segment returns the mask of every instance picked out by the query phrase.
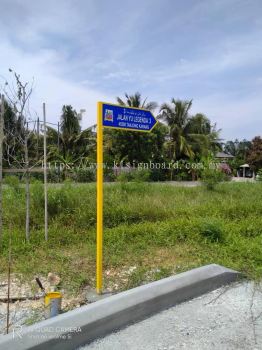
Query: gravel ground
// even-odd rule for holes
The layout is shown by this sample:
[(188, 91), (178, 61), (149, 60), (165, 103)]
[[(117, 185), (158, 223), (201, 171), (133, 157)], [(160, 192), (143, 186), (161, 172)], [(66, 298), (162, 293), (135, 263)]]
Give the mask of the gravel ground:
[[(44, 319), (44, 314), (43, 301), (37, 301), (25, 300), (25, 301), (13, 303), (10, 304), (10, 322), (9, 331), (11, 332), (14, 326), (23, 325), (28, 325), (39, 321)], [(6, 319), (7, 303), (0, 303), (0, 334), (6, 334)]]
[(262, 349), (262, 285), (256, 285), (253, 283), (245, 282), (224, 287), (212, 292), (164, 311), (145, 320), (135, 324), (81, 348), (81, 350), (87, 349), (104, 350), (169, 350), (173, 349), (200, 350), (233, 350), (237, 349), (250, 350), (257, 350)]
[[(10, 295), (11, 300), (10, 305), (9, 332), (11, 332), (14, 327), (23, 325), (24, 326), (30, 325), (45, 319), (44, 297), (42, 292), (37, 288), (35, 280), (24, 282), (23, 279), (23, 275), (11, 274)], [(7, 305), (6, 301), (7, 295), (7, 276), (3, 274), (4, 275), (0, 275), (0, 336), (6, 333)], [(83, 293), (81, 293), (75, 297), (70, 296), (64, 291), (62, 291), (63, 296), (62, 303), (62, 309), (64, 312), (79, 307), (87, 302), (85, 294), (85, 289), (83, 289)], [(54, 287), (53, 283), (51, 286), (51, 279), (56, 282), (56, 284), (60, 282), (60, 277), (50, 272), (47, 277), (40, 275), (40, 279), (46, 291), (51, 291)]]

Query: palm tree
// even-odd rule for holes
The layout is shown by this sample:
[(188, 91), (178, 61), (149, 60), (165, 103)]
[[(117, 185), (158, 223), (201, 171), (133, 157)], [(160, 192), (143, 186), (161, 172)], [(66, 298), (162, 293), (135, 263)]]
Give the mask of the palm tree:
[(190, 133), (199, 134), (208, 134), (210, 133), (212, 128), (211, 125), (210, 121), (205, 115), (201, 113), (197, 113), (196, 115), (190, 118), (189, 119), (188, 124), (188, 128), (190, 132)]
[(192, 105), (192, 100), (188, 101), (176, 100), (173, 98), (171, 101), (172, 105), (164, 104), (161, 106), (159, 119), (161, 119), (169, 126), (169, 139), (167, 143), (170, 153), (170, 157), (173, 161), (179, 158), (184, 157), (188, 158), (192, 160), (196, 156), (200, 158), (208, 155), (210, 151), (213, 152), (217, 151), (220, 147), (218, 138), (220, 130), (216, 130), (216, 125), (212, 125), (209, 119), (203, 114), (199, 113), (194, 116), (189, 116), (189, 111)]
[(74, 110), (73, 109), (71, 105), (65, 105), (62, 107), (61, 124), (61, 137), (63, 154), (64, 158), (69, 151), (72, 153), (74, 152), (75, 140), (78, 134), (80, 133), (81, 129), (80, 122), (76, 111)]
[(152, 111), (156, 109), (157, 107), (157, 103), (155, 102), (147, 102), (147, 98), (145, 98), (142, 102), (141, 94), (138, 92), (137, 92), (133, 95), (129, 95), (126, 93), (125, 92), (126, 101), (124, 101), (119, 97), (117, 97), (117, 101), (119, 105), (123, 106), (127, 106), (131, 107), (140, 108), (146, 109)]
[(61, 146), (61, 152), (57, 146), (58, 131), (48, 126), (47, 136), (49, 141), (49, 150), (48, 154), (49, 158), (53, 159), (58, 160), (65, 164), (73, 164), (77, 163), (80, 159), (87, 156), (94, 151), (95, 145), (95, 137), (91, 127), (81, 131), (80, 119), (76, 111), (69, 105), (67, 105), (62, 107), (61, 124), (61, 133), (59, 134), (59, 138)]
[(207, 157), (210, 152), (215, 154), (219, 150), (221, 150), (221, 141), (219, 138), (219, 132), (221, 131), (216, 129), (216, 124), (212, 125), (209, 119), (205, 115), (201, 113), (197, 113), (196, 115), (189, 118), (188, 123), (185, 130), (190, 144), (195, 155), (199, 158), (203, 157), (201, 156)]
[(167, 143), (169, 150), (170, 157), (172, 161), (176, 160), (178, 157), (185, 156), (189, 158), (192, 158), (194, 154), (191, 146), (188, 140), (187, 134), (187, 130), (189, 119), (189, 111), (192, 105), (192, 100), (188, 101), (176, 100), (172, 97), (171, 105), (166, 103), (161, 106), (160, 111), (159, 119), (164, 121), (168, 125), (169, 129), (169, 139)]

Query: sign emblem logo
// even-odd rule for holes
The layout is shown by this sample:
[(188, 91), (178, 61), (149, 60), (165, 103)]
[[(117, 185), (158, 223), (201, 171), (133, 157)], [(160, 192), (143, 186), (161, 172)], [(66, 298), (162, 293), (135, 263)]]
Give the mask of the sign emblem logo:
[(106, 109), (105, 112), (104, 120), (107, 121), (113, 122), (113, 110)]

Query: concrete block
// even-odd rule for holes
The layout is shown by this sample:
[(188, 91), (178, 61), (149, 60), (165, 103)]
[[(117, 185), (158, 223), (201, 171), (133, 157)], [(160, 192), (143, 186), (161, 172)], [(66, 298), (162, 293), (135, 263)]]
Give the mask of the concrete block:
[(109, 333), (145, 318), (153, 314), (185, 301), (196, 297), (237, 280), (240, 276), (239, 272), (215, 264), (211, 264), (154, 282), (117, 294), (52, 318), (22, 329), (17, 329), (11, 334), (0, 337), (0, 350), (26, 350), (30, 349), (41, 350), (71, 350), (90, 342)]

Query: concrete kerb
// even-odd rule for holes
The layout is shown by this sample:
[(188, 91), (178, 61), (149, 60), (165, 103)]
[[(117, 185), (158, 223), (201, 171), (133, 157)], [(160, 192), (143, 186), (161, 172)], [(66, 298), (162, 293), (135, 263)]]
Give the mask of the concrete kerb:
[(182, 273), (123, 292), (68, 312), (47, 320), (38, 323), (28, 327), (14, 329), (13, 333), (0, 337), (0, 350), (25, 350), (29, 349), (42, 350), (71, 350), (76, 348), (123, 327), (170, 307), (218, 288), (226, 284), (236, 281), (240, 276), (239, 272), (215, 264), (211, 264)]

